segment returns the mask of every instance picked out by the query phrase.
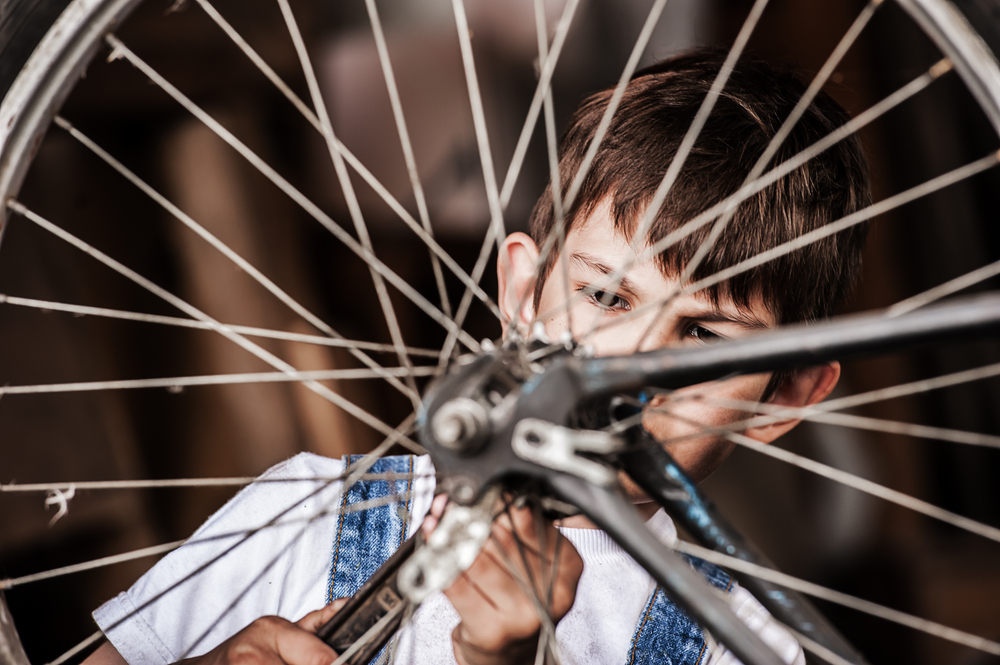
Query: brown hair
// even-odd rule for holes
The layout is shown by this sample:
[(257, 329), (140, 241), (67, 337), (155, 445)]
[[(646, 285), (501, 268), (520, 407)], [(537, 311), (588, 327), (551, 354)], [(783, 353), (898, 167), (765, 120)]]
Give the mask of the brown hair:
[[(609, 199), (617, 231), (630, 238), (724, 61), (725, 51), (699, 50), (668, 59), (633, 75), (579, 194), (566, 216), (567, 230), (588, 217), (603, 200)], [(806, 89), (793, 73), (746, 57), (738, 62), (650, 230), (649, 242), (656, 242), (737, 190)], [(871, 203), (867, 167), (858, 139), (852, 135), (740, 204), (724, 232), (692, 276), (696, 281), (858, 210)], [(749, 308), (758, 296), (780, 323), (815, 320), (829, 315), (852, 288), (860, 270), (860, 257), (868, 227), (864, 222), (709, 288), (713, 301), (727, 295), (738, 308)], [(610, 88), (586, 99), (573, 117), (560, 145), (561, 191), (565, 193), (576, 174), (612, 94)], [(816, 97), (771, 161), (769, 169), (819, 140), (850, 119), (844, 110), (823, 92)], [(713, 227), (707, 224), (657, 257), (664, 274), (679, 275)], [(554, 216), (550, 185), (536, 204), (530, 220), (530, 234), (540, 247), (554, 227)], [(544, 283), (556, 259), (554, 250), (546, 260), (534, 292), (536, 311)]]

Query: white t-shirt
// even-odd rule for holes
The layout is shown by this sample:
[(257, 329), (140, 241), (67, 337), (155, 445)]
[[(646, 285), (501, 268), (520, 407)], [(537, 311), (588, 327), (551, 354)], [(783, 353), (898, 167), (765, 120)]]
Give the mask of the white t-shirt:
[[(271, 469), (212, 516), (183, 547), (169, 554), (129, 589), (93, 612), (99, 625), (129, 665), (166, 665), (182, 658), (203, 654), (262, 615), (278, 615), (294, 621), (325, 604), (337, 525), (339, 482), (296, 479), (337, 478), (343, 471), (342, 461), (303, 453)], [(595, 663), (621, 664), (625, 659), (638, 619), (655, 587), (654, 580), (602, 531), (589, 529), (560, 529), (579, 552), (585, 564), (574, 606), (556, 628), (563, 663), (580, 665)], [(399, 665), (455, 665), (450, 634), (460, 619), (445, 596), (439, 593), (426, 600), (400, 635), (395, 653)], [(738, 616), (788, 663), (805, 663), (800, 646), (747, 591), (734, 584), (729, 599)], [(435, 484), (434, 470), (428, 457), (419, 457), (414, 466), (413, 524), (418, 524), (428, 512)], [(660, 511), (646, 524), (668, 546), (676, 540), (676, 529), (668, 516)], [(710, 658), (711, 665), (732, 665), (738, 662), (729, 652), (721, 649)]]

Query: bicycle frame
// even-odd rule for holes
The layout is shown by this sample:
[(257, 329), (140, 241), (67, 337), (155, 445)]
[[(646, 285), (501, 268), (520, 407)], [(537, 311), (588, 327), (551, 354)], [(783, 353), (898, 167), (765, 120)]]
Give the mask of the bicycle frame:
[[(575, 448), (562, 441), (563, 457), (551, 452), (548, 438), (572, 438), (572, 428), (588, 421), (587, 414), (609, 412), (613, 396), (649, 388), (674, 389), (731, 376), (809, 366), (830, 361), (911, 349), (927, 344), (989, 335), (1000, 331), (1000, 294), (990, 294), (920, 310), (894, 319), (883, 314), (845, 317), (824, 324), (804, 325), (693, 349), (664, 349), (627, 356), (598, 358), (580, 357), (572, 347), (561, 348), (544, 368), (526, 359), (523, 342), (516, 340), (495, 351), (477, 358), (438, 382), (428, 395), (427, 410), (421, 417), (421, 437), (455, 502), (474, 503), (486, 488), (499, 484), (515, 489), (527, 482), (572, 505), (605, 531), (667, 590), (676, 601), (746, 663), (772, 663), (776, 657), (727, 608), (696, 574), (648, 531), (617, 488), (611, 468), (603, 478), (594, 470), (594, 453), (622, 451), (621, 441), (603, 448), (592, 439)], [(672, 483), (663, 472), (674, 462), (666, 455), (619, 456), (622, 466), (650, 495), (677, 514), (691, 504), (668, 502)], [(760, 561), (730, 530), (723, 539), (705, 531), (705, 543), (713, 547), (737, 545), (736, 556)], [(800, 629), (808, 624), (809, 611), (780, 611), (781, 617)], [(832, 649), (853, 660), (855, 655), (839, 640), (826, 640)], [(533, 447), (549, 451), (527, 456), (525, 449)]]

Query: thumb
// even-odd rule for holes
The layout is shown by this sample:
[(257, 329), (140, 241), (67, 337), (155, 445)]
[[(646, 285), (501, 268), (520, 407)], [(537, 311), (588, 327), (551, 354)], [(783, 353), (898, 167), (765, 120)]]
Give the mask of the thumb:
[(315, 633), (335, 615), (347, 602), (348, 598), (341, 598), (333, 601), (327, 605), (306, 615), (296, 623), (297, 626), (309, 632)]
[(275, 650), (281, 662), (291, 665), (330, 665), (337, 659), (338, 655), (333, 649), (313, 634), (304, 630), (289, 625), (289, 629), (278, 631), (275, 635)]

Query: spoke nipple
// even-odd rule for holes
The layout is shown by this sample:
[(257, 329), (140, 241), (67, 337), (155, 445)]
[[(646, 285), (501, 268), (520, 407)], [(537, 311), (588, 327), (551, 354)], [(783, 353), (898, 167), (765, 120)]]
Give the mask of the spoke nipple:
[(483, 351), (487, 353), (491, 353), (495, 351), (496, 347), (492, 340), (488, 338), (484, 338), (480, 345)]
[(536, 321), (532, 327), (531, 340), (536, 340), (547, 345), (550, 341), (546, 333), (544, 325), (542, 322)]
[(124, 45), (116, 36), (109, 34), (105, 37), (107, 42), (112, 48), (112, 49), (107, 58), (107, 62), (110, 63), (125, 56)]
[(457, 451), (465, 449), (486, 431), (488, 424), (488, 415), (482, 405), (475, 400), (465, 397), (460, 397), (443, 404), (432, 419), (432, 429), (434, 437), (442, 446)]

